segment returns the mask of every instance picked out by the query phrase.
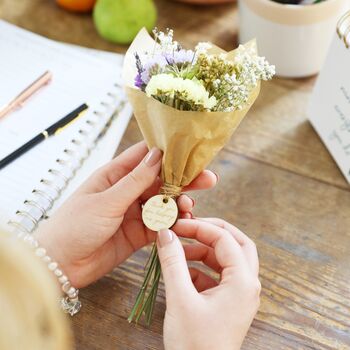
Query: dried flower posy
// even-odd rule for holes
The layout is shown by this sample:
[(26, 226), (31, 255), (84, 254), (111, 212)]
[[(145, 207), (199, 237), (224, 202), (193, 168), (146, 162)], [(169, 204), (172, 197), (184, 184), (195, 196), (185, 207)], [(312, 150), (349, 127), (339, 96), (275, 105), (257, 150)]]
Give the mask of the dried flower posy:
[[(251, 42), (228, 53), (208, 43), (199, 43), (193, 51), (182, 48), (173, 38), (173, 30), (168, 30), (164, 33), (154, 29), (155, 42), (144, 30), (140, 32), (127, 52), (123, 70), (126, 89), (138, 123), (149, 148), (156, 147), (163, 151), (161, 177), (163, 184), (159, 191), (166, 203), (172, 202), (181, 192), (182, 188), (190, 184), (210, 162), (232, 135), (259, 94), (261, 80), (270, 80), (276, 71), (264, 58), (257, 55), (255, 42)], [(154, 245), (146, 268), (145, 278), (128, 320), (139, 322), (143, 314), (146, 318), (146, 323), (150, 324), (157, 294), (161, 271), (156, 245)], [(163, 225), (163, 221), (157, 216), (154, 221)], [(145, 224), (151, 231), (156, 229), (143, 220)], [(136, 68), (131, 59), (134, 55), (136, 60)], [(144, 210), (152, 200), (153, 196), (145, 205)]]
[(230, 112), (244, 108), (252, 89), (262, 80), (270, 80), (275, 73), (275, 67), (269, 64), (264, 57), (259, 57), (253, 52), (241, 45), (238, 53), (233, 61), (226, 60), (226, 54), (209, 54), (211, 45), (207, 43), (199, 43), (194, 50), (184, 50), (173, 38), (173, 30), (167, 30), (166, 34), (155, 29), (154, 34), (156, 42), (153, 52), (135, 54), (138, 73), (135, 79), (135, 85), (147, 94), (165, 104), (180, 110), (189, 111), (211, 111)]

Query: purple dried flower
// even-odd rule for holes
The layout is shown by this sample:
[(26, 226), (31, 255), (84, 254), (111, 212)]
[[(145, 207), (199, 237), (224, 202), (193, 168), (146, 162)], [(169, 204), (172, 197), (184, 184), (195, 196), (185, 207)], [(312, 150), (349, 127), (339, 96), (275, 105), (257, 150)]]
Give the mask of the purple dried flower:
[(141, 75), (142, 74), (138, 73), (135, 78), (134, 83), (135, 81), (135, 86), (140, 89), (141, 89), (144, 84), (143, 79), (142, 81)]
[(141, 74), (144, 69), (143, 68), (141, 60), (139, 55), (137, 54), (139, 53), (135, 53), (135, 60), (137, 69), (139, 74)]
[(195, 57), (195, 53), (191, 50), (186, 50), (182, 49), (178, 51), (174, 51), (172, 54), (168, 54), (167, 53), (166, 58), (169, 64), (178, 64), (191, 63), (193, 62)]
[(162, 71), (162, 70), (168, 63), (165, 57), (161, 54), (157, 54), (151, 58), (145, 63), (143, 72), (141, 73), (141, 77), (142, 81), (146, 84), (148, 83), (151, 77), (151, 71)]

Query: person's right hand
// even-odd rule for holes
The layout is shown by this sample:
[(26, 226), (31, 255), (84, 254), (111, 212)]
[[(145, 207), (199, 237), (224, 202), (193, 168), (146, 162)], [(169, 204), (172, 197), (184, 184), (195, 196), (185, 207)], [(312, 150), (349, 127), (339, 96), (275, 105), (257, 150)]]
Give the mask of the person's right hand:
[[(261, 287), (258, 277), (259, 266), (257, 251), (254, 243), (243, 233), (235, 227), (220, 219), (180, 219), (172, 229), (178, 234), (168, 230), (163, 230), (158, 233), (158, 252), (161, 263), (166, 292), (166, 312), (164, 324), (164, 344), (166, 350), (236, 350), (240, 348), (259, 306), (259, 298)], [(201, 261), (219, 274), (221, 278), (219, 282), (197, 269), (188, 268), (186, 259), (192, 261)], [(195, 239), (199, 242), (182, 246), (176, 235)]]
[[(145, 143), (141, 142), (128, 149), (90, 176), (75, 192), (49, 219), (44, 221), (34, 233), (35, 238), (60, 267), (75, 288), (84, 287), (97, 280), (127, 259), (132, 254), (146, 245), (154, 241), (156, 234), (145, 227), (142, 218), (142, 205), (151, 197), (159, 193), (162, 182), (158, 175), (161, 167), (162, 152), (155, 148), (149, 151)], [(204, 170), (187, 186), (182, 190), (207, 189), (213, 187), (218, 179), (212, 171)], [(192, 217), (194, 202), (191, 198), (182, 194), (177, 200), (180, 217)]]

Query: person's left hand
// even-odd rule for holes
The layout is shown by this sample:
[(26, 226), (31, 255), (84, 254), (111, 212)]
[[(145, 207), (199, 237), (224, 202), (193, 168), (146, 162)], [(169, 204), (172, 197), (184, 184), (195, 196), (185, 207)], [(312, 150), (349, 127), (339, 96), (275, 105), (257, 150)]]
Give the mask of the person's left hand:
[[(47, 254), (53, 258), (68, 277), (74, 287), (78, 288), (86, 286), (103, 276), (125, 260), (133, 253), (156, 239), (156, 234), (145, 227), (142, 220), (141, 211), (141, 204), (153, 195), (157, 194), (161, 185), (161, 181), (158, 176), (160, 170), (162, 153), (157, 149), (152, 149), (149, 153), (145, 143), (141, 142), (131, 147), (92, 175), (48, 220), (43, 222), (34, 234), (40, 245), (46, 248)], [(213, 172), (204, 170), (184, 191), (212, 188), (217, 183), (217, 177)], [(181, 218), (190, 218), (194, 202), (187, 195), (181, 195), (177, 200)]]

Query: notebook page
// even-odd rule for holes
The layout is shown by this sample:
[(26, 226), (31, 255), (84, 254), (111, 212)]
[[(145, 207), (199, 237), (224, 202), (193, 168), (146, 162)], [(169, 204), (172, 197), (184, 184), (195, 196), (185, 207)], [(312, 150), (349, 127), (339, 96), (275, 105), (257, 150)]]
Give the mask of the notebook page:
[(92, 134), (99, 121), (92, 111), (101, 109), (101, 101), (105, 100), (106, 94), (114, 88), (114, 83), (118, 80), (119, 68), (112, 60), (103, 59), (97, 54), (92, 55), (20, 29), (0, 20), (0, 104), (6, 103), (47, 69), (53, 73), (53, 81), (28, 100), (24, 107), (12, 113), (0, 121), (0, 158), (5, 156), (44, 129), (77, 107), (82, 103), (86, 102), (90, 108), (77, 122), (65, 129), (62, 133), (43, 142), (0, 171), (0, 221), (2, 225), (11, 217), (25, 197), (40, 180), (49, 168), (54, 166), (56, 159), (80, 128), (87, 129), (86, 120), (94, 120), (95, 126), (90, 126)]
[[(97, 168), (102, 166), (112, 159), (118, 147), (132, 115), (132, 110), (131, 106), (128, 102), (124, 108), (120, 111), (102, 139), (97, 144), (95, 149), (91, 153), (88, 159), (86, 159), (82, 167), (78, 171), (76, 175), (69, 183), (64, 192), (56, 201), (53, 208), (49, 211), (48, 215), (50, 215), (79, 187)], [(90, 54), (101, 59), (108, 60), (114, 64), (114, 66), (121, 66), (123, 62), (123, 55), (121, 55), (104, 51), (87, 48), (78, 47), (72, 44), (71, 46)]]
[(12, 113), (7, 117), (0, 120), (0, 159), (6, 155), (51, 124), (87, 100), (93, 98), (93, 102), (99, 102), (117, 78), (117, 69), (109, 62), (102, 62), (98, 58), (92, 57), (75, 50), (15, 27), (4, 22), (0, 22), (0, 82), (0, 105), (5, 104), (32, 82), (46, 70), (50, 70), (53, 74), (52, 82), (38, 92), (25, 103), (24, 107)]

